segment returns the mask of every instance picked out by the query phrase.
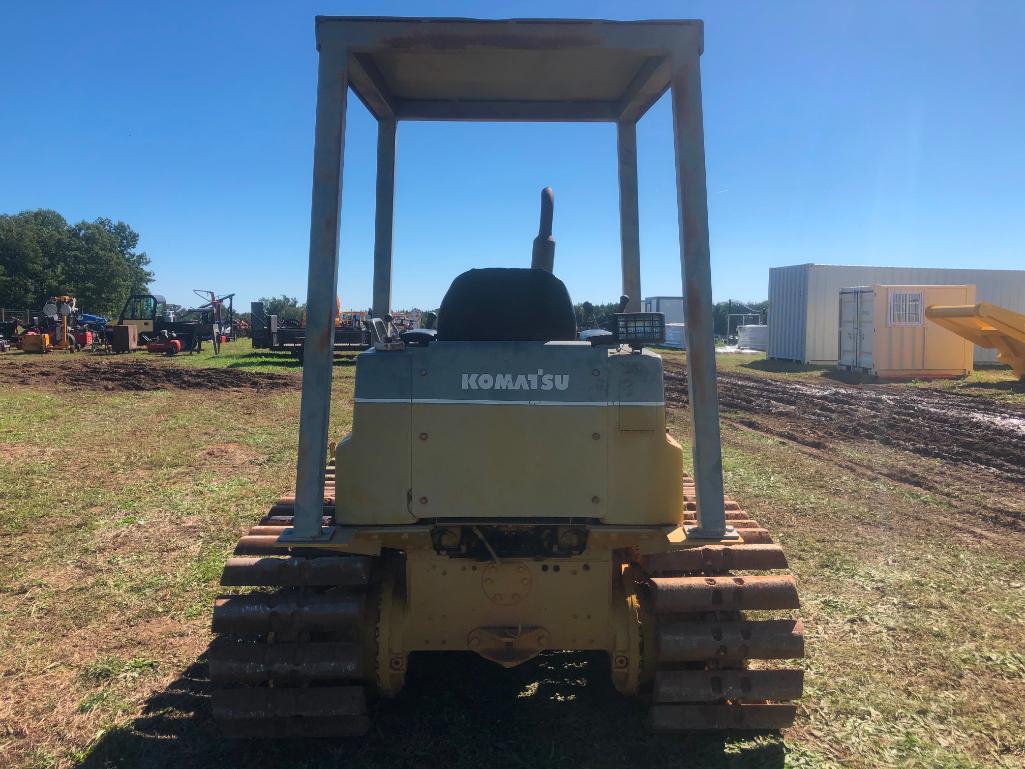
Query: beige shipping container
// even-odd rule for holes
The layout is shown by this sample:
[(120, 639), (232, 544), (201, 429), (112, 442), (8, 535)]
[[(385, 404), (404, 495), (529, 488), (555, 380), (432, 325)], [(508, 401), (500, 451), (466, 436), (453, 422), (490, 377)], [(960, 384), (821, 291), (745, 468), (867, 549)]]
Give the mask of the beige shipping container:
[(885, 378), (898, 377), (961, 376), (972, 372), (973, 366), (973, 346), (967, 340), (927, 320), (924, 309), (933, 305), (962, 305), (975, 303), (976, 289), (975, 285), (875, 285), (840, 289), (839, 297), (839, 369), (861, 372)]

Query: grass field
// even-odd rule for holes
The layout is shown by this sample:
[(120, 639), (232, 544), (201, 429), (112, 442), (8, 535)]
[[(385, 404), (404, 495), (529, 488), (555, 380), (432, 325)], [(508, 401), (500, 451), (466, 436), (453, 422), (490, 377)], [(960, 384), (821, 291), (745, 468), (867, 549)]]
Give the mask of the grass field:
[[(51, 767), (561, 767), (1025, 767), (1025, 732), (1020, 725), (1025, 685), (1025, 489), (1013, 475), (988, 473), (982, 461), (967, 469), (941, 456), (923, 455), (882, 439), (807, 440), (798, 414), (770, 409), (763, 413), (723, 413), (724, 468), (728, 490), (785, 547), (800, 586), (808, 645), (806, 689), (797, 724), (783, 734), (648, 736), (643, 731), (644, 708), (612, 694), (603, 659), (554, 653), (509, 672), (469, 655), (414, 658), (407, 688), (397, 700), (377, 704), (368, 738), (325, 745), (244, 745), (222, 740), (210, 720), (204, 655), (210, 639), (209, 614), (220, 570), (236, 539), (293, 483), (301, 370), (285, 355), (258, 353), (239, 341), (221, 354), (168, 359), (138, 355), (129, 370), (117, 358), (0, 355), (0, 766), (21, 769)], [(949, 398), (995, 397), (1003, 408), (1025, 412), (1025, 392), (1002, 370), (988, 370), (967, 381), (885, 386), (916, 391), (936, 388)], [(719, 367), (731, 376), (834, 386), (830, 371), (771, 365), (751, 356), (723, 356)], [(340, 437), (350, 426), (353, 366), (342, 360), (336, 368), (331, 435)], [(670, 431), (687, 441), (686, 411), (673, 408)], [(117, 378), (131, 376), (147, 380), (140, 390)], [(667, 364), (678, 365), (683, 356), (667, 352)], [(202, 374), (203, 388), (188, 384)]]

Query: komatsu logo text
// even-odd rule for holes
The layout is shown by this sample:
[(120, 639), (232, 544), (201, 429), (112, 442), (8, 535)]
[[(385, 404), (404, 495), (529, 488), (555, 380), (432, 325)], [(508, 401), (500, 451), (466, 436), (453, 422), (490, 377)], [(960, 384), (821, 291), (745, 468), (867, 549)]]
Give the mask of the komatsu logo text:
[(555, 390), (565, 391), (569, 386), (569, 375), (545, 373), (543, 369), (538, 369), (536, 373), (527, 374), (491, 373), (463, 373), (461, 383), (462, 390), (540, 390), (544, 391)]

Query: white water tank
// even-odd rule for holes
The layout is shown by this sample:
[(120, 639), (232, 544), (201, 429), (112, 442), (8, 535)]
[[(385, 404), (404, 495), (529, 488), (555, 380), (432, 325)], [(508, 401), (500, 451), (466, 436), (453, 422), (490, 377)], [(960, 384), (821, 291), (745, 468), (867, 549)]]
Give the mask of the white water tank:
[(768, 325), (742, 325), (737, 327), (738, 337), (738, 348), (743, 349), (762, 351), (766, 351), (768, 346)]

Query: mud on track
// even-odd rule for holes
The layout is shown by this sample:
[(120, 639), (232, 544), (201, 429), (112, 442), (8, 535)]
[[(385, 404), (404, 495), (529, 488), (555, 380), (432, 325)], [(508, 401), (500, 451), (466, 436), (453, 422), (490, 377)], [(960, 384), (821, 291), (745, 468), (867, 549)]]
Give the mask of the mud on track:
[[(822, 384), (774, 379), (723, 372), (719, 376), (719, 397), (723, 418), (819, 450), (839, 442), (857, 440), (875, 442), (956, 465), (959, 472), (973, 474), (1010, 485), (1025, 484), (1025, 411), (995, 401), (991, 398), (941, 390), (923, 389), (898, 385), (850, 385), (839, 383)], [(666, 363), (666, 405), (679, 408), (687, 403), (686, 369), (680, 364)]]
[(63, 389), (83, 389), (109, 391), (149, 391), (175, 389), (182, 390), (276, 390), (297, 389), (302, 381), (298, 377), (271, 373), (258, 373), (225, 368), (194, 368), (179, 366), (172, 362), (155, 358), (96, 357), (81, 355), (59, 356), (55, 354), (40, 362), (11, 361), (9, 365), (0, 365), (0, 385), (19, 385)]

